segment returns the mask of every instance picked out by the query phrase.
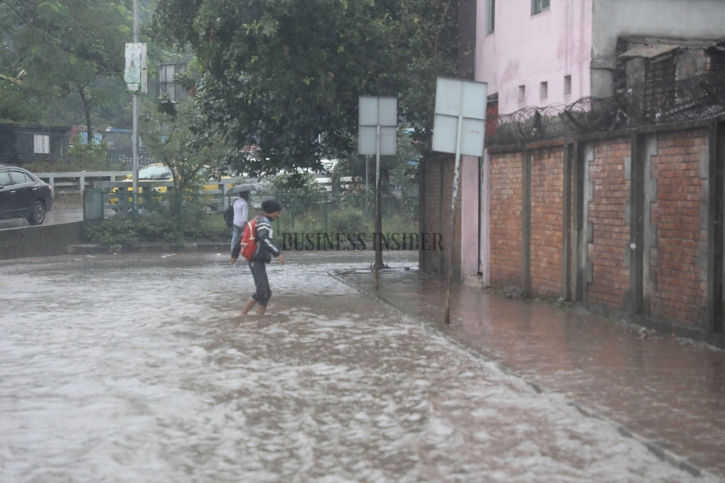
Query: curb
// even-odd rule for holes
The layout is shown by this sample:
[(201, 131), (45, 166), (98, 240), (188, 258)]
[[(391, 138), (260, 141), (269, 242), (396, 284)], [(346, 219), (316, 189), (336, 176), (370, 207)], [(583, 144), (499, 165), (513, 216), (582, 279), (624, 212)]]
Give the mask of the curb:
[(188, 242), (181, 244), (141, 243), (134, 245), (110, 245), (88, 244), (80, 244), (68, 245), (67, 250), (67, 254), (94, 254), (141, 253), (167, 252), (171, 251), (184, 252), (207, 251), (218, 251), (227, 252), (229, 249), (229, 243), (225, 242)]
[[(327, 275), (358, 292), (381, 302), (405, 319), (410, 320), (423, 328), (428, 332), (436, 335), (444, 339), (472, 358), (492, 364), (504, 374), (520, 379), (528, 385), (538, 394), (545, 392), (555, 394), (556, 392), (545, 389), (538, 383), (521, 376), (499, 362), (494, 361), (451, 337), (447, 334), (431, 324), (405, 313), (380, 294), (363, 289), (350, 282), (338, 274), (339, 270), (330, 270)], [(706, 476), (715, 479), (720, 477), (706, 471), (683, 457), (665, 448), (661, 441), (651, 441), (632, 431), (612, 420), (601, 415), (595, 411), (576, 401), (565, 399), (567, 404), (575, 409), (585, 417), (598, 419), (615, 428), (621, 436), (635, 440), (641, 444), (661, 460), (680, 470), (685, 471), (696, 477)]]

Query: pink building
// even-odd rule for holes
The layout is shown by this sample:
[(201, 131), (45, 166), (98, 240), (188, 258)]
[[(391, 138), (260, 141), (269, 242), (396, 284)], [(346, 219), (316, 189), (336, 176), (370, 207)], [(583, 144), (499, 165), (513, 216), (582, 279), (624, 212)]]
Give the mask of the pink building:
[[(636, 38), (646, 42), (650, 39), (667, 39), (672, 43), (686, 42), (693, 39), (718, 41), (725, 38), (725, 0), (477, 0), (476, 55), (476, 80), (488, 83), (489, 103), (498, 113), (507, 114), (529, 106), (545, 106), (555, 103), (569, 104), (585, 96), (606, 97), (614, 92), (615, 73), (621, 66), (622, 40)], [(489, 157), (484, 156), (478, 179), (474, 183), (470, 177), (478, 167), (475, 158), (464, 159), (464, 180), (462, 186), (462, 219), (478, 227), (478, 234), (464, 228), (462, 235), (461, 258), (461, 273), (463, 277), (479, 272), (483, 274), (483, 283), (488, 285), (489, 247)]]
[(477, 21), (476, 79), (489, 84), (489, 94), (497, 95), (499, 113), (510, 113), (527, 106), (544, 106), (554, 103), (569, 103), (585, 96), (607, 97), (613, 93), (612, 76), (617, 66), (617, 46), (620, 39), (627, 37), (670, 39), (674, 42), (693, 40), (720, 40), (725, 38), (725, 1), (719, 0), (477, 0)]

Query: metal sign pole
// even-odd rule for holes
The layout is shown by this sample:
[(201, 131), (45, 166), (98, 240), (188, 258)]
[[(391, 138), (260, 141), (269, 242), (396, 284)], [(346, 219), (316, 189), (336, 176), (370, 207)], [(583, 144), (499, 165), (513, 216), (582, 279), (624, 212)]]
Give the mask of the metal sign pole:
[(487, 95), (487, 84), (478, 82), (444, 78), (437, 79), (435, 118), (432, 147), (436, 151), (455, 154), (455, 163), (450, 218), (445, 246), (449, 247), (445, 258), (447, 265), (445, 312), (445, 323), (450, 325), (451, 299), (450, 293), (453, 273), (453, 252), (456, 247), (457, 200), (459, 191), (462, 155), (479, 156), (483, 155), (485, 127), (485, 110)]
[(376, 271), (380, 269), (384, 268), (382, 257), (382, 250), (381, 243), (382, 229), (381, 190), (382, 186), (380, 174), (380, 127), (378, 124), (377, 129), (376, 156), (376, 167), (375, 214), (375, 231), (377, 239), (376, 244), (375, 267)]
[(450, 324), (450, 287), (453, 270), (453, 251), (455, 244), (456, 212), (457, 198), (460, 174), (461, 152), (461, 140), (463, 120), (463, 116), (459, 115), (457, 131), (454, 176), (452, 202), (452, 208), (450, 220), (449, 231), (451, 241), (448, 256), (448, 272), (446, 284), (445, 324)]
[(365, 216), (368, 217), (370, 212), (369, 211), (369, 155), (366, 155), (365, 158), (365, 209), (366, 211)]
[[(385, 268), (382, 258), (382, 184), (380, 169), (380, 155), (395, 155), (397, 151), (396, 137), (397, 133), (397, 98), (391, 97), (360, 96), (358, 154), (371, 155), (375, 154), (376, 158), (374, 189), (375, 193), (375, 206), (374, 239), (375, 261), (374, 265), (377, 289), (379, 276), (378, 271)], [(366, 193), (368, 188), (368, 158), (366, 158)], [(368, 199), (366, 194), (366, 204)]]

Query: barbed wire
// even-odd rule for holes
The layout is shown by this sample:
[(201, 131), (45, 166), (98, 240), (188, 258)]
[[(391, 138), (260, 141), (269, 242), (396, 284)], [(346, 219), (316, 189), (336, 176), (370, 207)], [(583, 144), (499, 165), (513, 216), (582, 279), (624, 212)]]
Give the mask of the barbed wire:
[(571, 104), (553, 104), (543, 107), (527, 107), (510, 114), (503, 114), (487, 118), (486, 125), (486, 145), (490, 147), (513, 145), (569, 137), (591, 133), (634, 128), (659, 124), (707, 119), (725, 113), (725, 72), (711, 72), (667, 84), (660, 83), (626, 91), (607, 98), (584, 97)]

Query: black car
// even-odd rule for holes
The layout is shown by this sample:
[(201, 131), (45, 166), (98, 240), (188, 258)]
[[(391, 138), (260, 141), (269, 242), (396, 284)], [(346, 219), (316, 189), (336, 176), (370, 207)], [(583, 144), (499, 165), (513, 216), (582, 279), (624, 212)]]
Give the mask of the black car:
[(17, 218), (26, 218), (31, 225), (39, 225), (43, 223), (46, 212), (52, 210), (53, 196), (51, 187), (36, 176), (23, 168), (0, 165), (0, 219)]

